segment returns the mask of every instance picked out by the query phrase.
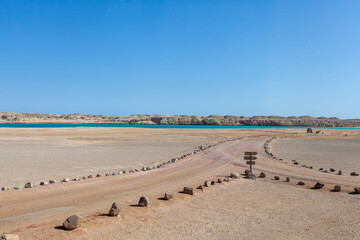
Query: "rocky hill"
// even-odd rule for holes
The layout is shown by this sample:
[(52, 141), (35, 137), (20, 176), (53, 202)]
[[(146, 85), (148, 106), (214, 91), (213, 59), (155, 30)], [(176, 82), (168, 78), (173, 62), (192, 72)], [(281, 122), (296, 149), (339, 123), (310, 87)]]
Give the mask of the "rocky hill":
[(227, 116), (211, 115), (206, 117), (202, 116), (198, 116), (176, 115), (172, 116), (164, 115), (142, 115), (120, 116), (87, 115), (77, 113), (73, 114), (50, 114), (28, 113), (20, 113), (0, 112), (0, 122), (5, 123), (85, 123), (118, 124), (149, 124), (172, 125), (228, 125), (251, 126), (301, 126), (324, 127), (360, 127), (360, 119), (351, 119), (341, 120), (337, 118), (326, 118), (324, 117), (316, 118), (309, 116), (292, 117), (269, 116), (256, 116), (250, 117), (226, 115)]

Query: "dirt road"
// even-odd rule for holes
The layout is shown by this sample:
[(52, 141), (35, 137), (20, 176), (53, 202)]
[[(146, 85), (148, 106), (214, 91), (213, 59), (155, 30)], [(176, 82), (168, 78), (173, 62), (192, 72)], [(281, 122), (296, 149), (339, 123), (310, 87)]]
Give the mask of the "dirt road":
[[(38, 186), (32, 189), (4, 191), (0, 193), (0, 234), (7, 233), (16, 233), (23, 239), (73, 239), (86, 238), (87, 234), (93, 234), (98, 229), (106, 228), (112, 225), (117, 224), (125, 218), (124, 227), (121, 231), (136, 231), (137, 227), (131, 224), (137, 219), (146, 221), (148, 215), (153, 212), (160, 211), (164, 205), (170, 205), (180, 201), (188, 201), (189, 196), (179, 193), (185, 185), (196, 188), (206, 180), (213, 180), (228, 175), (230, 171), (243, 172), (247, 167), (243, 158), (243, 151), (248, 150), (254, 150), (260, 153), (254, 169), (255, 173), (262, 171), (267, 172), (267, 178), (255, 180), (270, 184), (283, 184), (284, 177), (289, 177), (294, 188), (305, 189), (309, 188), (317, 181), (321, 181), (326, 184), (325, 188), (319, 191), (328, 195), (334, 184), (342, 184), (344, 191), (350, 192), (356, 185), (360, 185), (358, 178), (322, 173), (314, 170), (297, 167), (267, 157), (263, 149), (264, 144), (268, 137), (261, 137), (227, 142), (186, 158), (177, 163), (168, 165), (161, 169), (124, 175), (104, 177), (84, 180), (77, 182), (61, 183), (45, 186)], [(82, 228), (71, 232), (62, 230), (60, 226), (65, 219), (72, 214), (80, 214), (85, 220)], [(110, 218), (105, 215), (114, 200), (122, 205), (122, 218)], [(149, 196), (151, 204), (148, 209), (136, 207), (137, 201), (142, 196)], [(175, 201), (167, 202), (158, 199), (167, 191), (175, 192)], [(297, 180), (302, 180), (306, 182), (306, 187), (296, 186)], [(281, 176), (281, 181), (272, 180), (274, 175)], [(239, 179), (231, 181), (252, 181), (245, 179)], [(207, 193), (197, 192), (198, 196)], [(234, 184), (230, 182), (222, 184)]]

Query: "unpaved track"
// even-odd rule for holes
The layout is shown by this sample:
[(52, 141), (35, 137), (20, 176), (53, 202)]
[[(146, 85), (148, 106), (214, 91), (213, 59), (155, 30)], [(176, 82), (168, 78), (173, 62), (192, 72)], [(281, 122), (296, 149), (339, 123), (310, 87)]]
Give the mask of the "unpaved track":
[[(329, 184), (320, 191), (328, 192), (334, 184), (342, 184), (345, 191), (350, 191), (355, 186), (359, 185), (359, 178), (321, 173), (315, 170), (293, 167), (288, 164), (267, 157), (263, 149), (263, 144), (269, 138), (253, 138), (224, 143), (196, 155), (191, 156), (177, 163), (169, 165), (163, 168), (147, 172), (82, 180), (78, 182), (60, 183), (43, 187), (39, 186), (32, 189), (0, 192), (0, 234), (7, 233), (18, 233), (22, 239), (63, 239), (76, 238), (76, 236), (83, 236), (97, 227), (110, 224), (114, 220), (104, 216), (113, 201), (118, 201), (122, 206), (122, 214), (129, 218), (141, 218), (148, 211), (155, 210), (160, 207), (162, 201), (157, 199), (166, 191), (175, 191), (175, 201), (180, 201), (188, 197), (178, 192), (185, 186), (197, 187), (206, 180), (211, 180), (228, 175), (230, 171), (242, 172), (246, 167), (243, 157), (244, 150), (255, 150), (260, 153), (254, 169), (256, 173), (263, 171), (269, 174), (265, 181), (277, 182), (269, 178), (277, 174), (282, 177), (289, 176), (292, 180), (291, 184), (295, 184), (295, 179), (305, 180), (308, 188), (318, 180)], [(66, 218), (73, 214), (79, 214), (83, 216), (85, 221), (81, 229), (71, 232), (64, 231), (59, 227)], [(145, 210), (131, 205), (136, 205), (139, 198), (144, 195), (150, 197), (151, 207)]]

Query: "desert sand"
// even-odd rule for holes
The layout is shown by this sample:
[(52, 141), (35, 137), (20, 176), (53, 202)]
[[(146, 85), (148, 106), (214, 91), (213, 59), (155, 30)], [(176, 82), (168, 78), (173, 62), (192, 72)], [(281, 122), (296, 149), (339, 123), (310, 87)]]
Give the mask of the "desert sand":
[[(355, 177), (345, 174), (341, 176), (292, 165), (291, 161), (296, 155), (294, 149), (311, 155), (312, 149), (307, 146), (307, 141), (318, 141), (322, 147), (316, 149), (324, 154), (310, 159), (311, 164), (329, 166), (335, 163), (326, 161), (338, 145), (338, 154), (343, 150), (350, 156), (357, 155), (360, 131), (327, 130), (320, 136), (315, 134), (309, 135), (300, 130), (255, 130), (251, 131), (237, 130), (129, 129), (94, 129), (81, 128), (77, 129), (0, 129), (1, 165), (10, 158), (15, 159), (14, 170), (17, 174), (2, 172), (1, 182), (10, 177), (15, 178), (34, 168), (42, 168), (46, 162), (39, 162), (25, 167), (21, 166), (22, 158), (16, 157), (15, 150), (21, 148), (27, 149), (30, 163), (41, 157), (40, 149), (49, 149), (55, 153), (58, 166), (76, 162), (78, 168), (71, 169), (74, 175), (80, 175), (93, 170), (105, 172), (111, 172), (113, 168), (129, 168), (149, 164), (156, 160), (165, 161), (194, 149), (198, 145), (230, 140), (156, 170), (82, 180), (78, 182), (59, 183), (27, 189), (0, 191), (0, 234), (15, 233), (22, 239), (229, 239), (255, 238), (276, 239), (359, 239), (360, 215), (359, 195), (352, 194), (354, 187), (360, 187), (360, 177)], [(267, 174), (266, 178), (251, 180), (242, 177), (206, 188), (204, 192), (198, 190), (195, 196), (186, 195), (180, 192), (184, 186), (197, 187), (207, 180), (214, 180), (225, 177), (231, 172), (243, 173), (248, 167), (243, 159), (244, 150), (254, 150), (259, 153), (254, 170), (257, 175), (262, 171)], [(85, 219), (82, 227), (73, 231), (64, 231), (61, 227), (63, 221), (72, 214), (79, 214)], [(264, 150), (264, 143), (274, 136), (278, 137), (270, 146), (272, 153), (285, 157), (281, 162), (267, 155)], [(120, 217), (114, 218), (106, 216), (110, 206), (116, 200), (122, 207)], [(150, 205), (147, 209), (135, 206), (140, 196), (149, 196)], [(37, 179), (43, 179), (58, 172), (50, 167), (44, 169), (51, 172), (38, 171)], [(170, 202), (161, 199), (165, 191), (173, 191), (176, 195)], [(350, 141), (352, 147), (344, 147), (340, 144), (326, 144), (329, 141)], [(348, 170), (358, 169), (359, 163), (355, 159), (348, 163)], [(67, 168), (60, 168), (59, 177), (70, 177)], [(310, 189), (319, 180), (326, 186), (319, 190)], [(339, 193), (331, 192), (335, 184), (341, 184), (343, 191)], [(70, 163), (63, 159), (73, 154), (77, 156)], [(306, 186), (295, 185), (300, 180), (305, 182)], [(105, 164), (96, 160), (102, 156)], [(279, 181), (272, 180), (275, 175), (280, 177)], [(101, 152), (103, 147), (112, 153)], [(285, 183), (285, 177), (290, 177), (291, 181)], [(290, 148), (293, 143), (300, 148)], [(2, 158), (6, 152), (7, 159)], [(60, 176), (64, 172), (68, 176)]]

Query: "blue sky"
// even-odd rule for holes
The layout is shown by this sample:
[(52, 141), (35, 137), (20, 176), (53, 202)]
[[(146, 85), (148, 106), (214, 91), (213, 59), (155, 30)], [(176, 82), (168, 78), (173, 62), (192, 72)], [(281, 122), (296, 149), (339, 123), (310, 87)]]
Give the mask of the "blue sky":
[(360, 102), (360, 1), (269, 1), (207, 1), (132, 1), (31, 1), (1, 0), (0, 5), (0, 111), (21, 112), (103, 114), (108, 115), (154, 114), (223, 115), (269, 115), (296, 116), (305, 115), (347, 118), (360, 118), (359, 108)]

